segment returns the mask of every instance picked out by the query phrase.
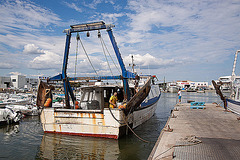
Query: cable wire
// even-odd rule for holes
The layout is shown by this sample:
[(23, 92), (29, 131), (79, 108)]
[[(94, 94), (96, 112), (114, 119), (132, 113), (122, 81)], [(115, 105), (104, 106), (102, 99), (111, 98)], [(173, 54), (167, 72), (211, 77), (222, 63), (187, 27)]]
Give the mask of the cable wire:
[(88, 59), (88, 60), (90, 63), (97, 76), (98, 76), (97, 72), (92, 63), (86, 51), (85, 47), (84, 47), (82, 42), (80, 38), (79, 40), (84, 51)]
[(102, 41), (105, 47), (107, 52), (115, 66), (120, 74), (121, 74), (120, 70), (117, 66), (109, 52), (105, 43), (102, 38), (101, 36), (100, 38)]
[[(107, 57), (103, 44), (103, 39), (101, 38), (101, 34), (99, 38), (102, 46), (102, 47), (105, 58), (109, 68), (112, 76), (114, 77), (113, 73), (108, 60)], [(117, 83), (116, 79), (114, 79), (116, 83)], [(100, 33), (100, 32), (99, 31), (99, 33)]]

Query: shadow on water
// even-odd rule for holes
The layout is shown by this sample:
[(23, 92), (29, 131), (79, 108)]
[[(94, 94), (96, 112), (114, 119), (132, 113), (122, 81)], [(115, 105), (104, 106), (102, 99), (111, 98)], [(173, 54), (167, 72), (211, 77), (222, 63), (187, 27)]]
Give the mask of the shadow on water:
[[(158, 138), (161, 131), (168, 119), (170, 113), (177, 101), (177, 93), (162, 93), (158, 106), (154, 115), (152, 118), (133, 130), (142, 138), (152, 143), (145, 143), (139, 140), (134, 134), (130, 134), (117, 140), (100, 138), (86, 137), (75, 136), (56, 134), (44, 134), (42, 128), (39, 117), (26, 117), (17, 125), (5, 126), (0, 128), (0, 159), (107, 159), (114, 160), (112, 159), (125, 160), (131, 159), (138, 160), (143, 160), (147, 159)], [(220, 102), (220, 100), (215, 93), (194, 93), (182, 92), (183, 103), (187, 103), (187, 100), (201, 101), (210, 103), (215, 102)]]

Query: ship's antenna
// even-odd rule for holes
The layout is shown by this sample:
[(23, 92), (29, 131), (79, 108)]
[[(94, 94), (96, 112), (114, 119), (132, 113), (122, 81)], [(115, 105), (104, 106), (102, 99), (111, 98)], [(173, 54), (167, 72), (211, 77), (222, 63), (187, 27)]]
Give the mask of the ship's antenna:
[(134, 60), (133, 55), (131, 56), (132, 60), (132, 64), (129, 64), (130, 67), (131, 65), (133, 73), (135, 73), (134, 68), (134, 66), (137, 66), (134, 64)]

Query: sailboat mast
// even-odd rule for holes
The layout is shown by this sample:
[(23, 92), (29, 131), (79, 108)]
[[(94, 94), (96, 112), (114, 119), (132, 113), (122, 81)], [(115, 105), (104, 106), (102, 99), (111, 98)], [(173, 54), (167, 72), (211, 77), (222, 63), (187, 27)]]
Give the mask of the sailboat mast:
[(235, 56), (234, 60), (232, 73), (231, 78), (231, 89), (232, 93), (231, 93), (230, 97), (234, 97), (232, 96), (235, 95), (234, 88), (234, 83), (233, 83), (235, 80), (235, 76), (236, 76), (235, 72), (237, 59), (238, 53), (240, 50), (237, 50), (235, 54)]
[(235, 72), (236, 64), (237, 60), (238, 52), (240, 52), (240, 50), (237, 50), (235, 54), (234, 62), (233, 67), (231, 80), (233, 81), (235, 77)]

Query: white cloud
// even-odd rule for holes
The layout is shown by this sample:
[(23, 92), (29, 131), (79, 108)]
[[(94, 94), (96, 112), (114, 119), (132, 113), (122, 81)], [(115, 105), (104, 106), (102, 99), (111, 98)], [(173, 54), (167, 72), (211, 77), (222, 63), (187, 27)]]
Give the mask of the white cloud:
[(45, 27), (51, 24), (57, 24), (60, 20), (60, 18), (55, 14), (51, 12), (51, 11), (37, 5), (29, 1), (14, 0), (10, 0), (3, 3), (0, 6), (0, 15), (1, 13), (0, 24), (1, 32), (6, 31), (6, 33), (9, 33), (9, 31), (13, 31), (22, 30), (32, 31), (36, 28), (43, 27)]
[[(4, 59), (4, 63), (0, 68), (5, 68), (5, 70), (12, 69), (24, 70), (27, 72), (42, 72), (38, 69), (52, 69), (51, 71), (43, 70), (44, 74), (49, 73), (51, 76), (53, 72), (61, 71), (65, 40), (64, 34), (60, 34), (63, 29), (70, 24), (102, 20), (103, 18), (106, 23), (112, 23), (117, 26), (113, 29), (114, 35), (127, 66), (129, 62), (126, 58), (133, 54), (136, 60), (142, 68), (156, 68), (156, 72), (160, 73), (164, 70), (166, 74), (171, 74), (176, 77), (179, 72), (174, 72), (174, 69), (182, 71), (181, 75), (188, 74), (194, 75), (195, 71), (203, 66), (212, 69), (216, 64), (215, 71), (219, 70), (219, 74), (222, 74), (221, 66), (229, 66), (231, 71), (233, 55), (237, 49), (239, 49), (240, 40), (237, 38), (240, 32), (240, 18), (239, 14), (240, 2), (219, 0), (207, 1), (172, 0), (168, 1), (156, 0), (134, 0), (123, 2), (119, 2), (112, 0), (96, 0), (91, 2), (85, 1), (64, 1), (65, 5), (62, 9), (66, 9), (66, 5), (74, 10), (68, 10), (69, 14), (66, 21), (67, 25), (60, 19), (66, 17), (65, 11), (59, 12), (59, 6), (55, 7), (45, 3), (45, 6), (41, 3), (27, 1), (13, 0), (0, 3), (0, 59)], [(82, 40), (91, 59), (99, 74), (109, 74), (106, 63), (103, 57), (97, 33), (91, 32), (91, 36), (93, 40), (85, 41), (85, 36), (81, 36)], [(77, 70), (81, 73), (95, 75), (81, 48), (80, 50), (79, 61)], [(76, 46), (76, 42), (72, 39), (70, 53), (69, 66), (69, 73), (74, 73), (74, 55)], [(58, 15), (46, 7), (53, 7)], [(81, 19), (75, 16), (77, 10)], [(117, 6), (118, 11), (113, 9)], [(58, 3), (63, 4), (63, 2), (55, 2)], [(107, 45), (111, 44), (106, 41)], [(29, 68), (26, 67), (27, 63)]]
[(107, 23), (113, 23), (117, 22), (119, 17), (121, 17), (125, 15), (124, 13), (110, 13), (112, 14), (108, 13), (101, 13), (102, 20), (103, 18), (106, 24)]
[[(33, 61), (32, 57), (41, 54), (48, 54), (48, 52), (56, 52), (60, 54), (64, 51), (61, 50), (63, 49), (62, 45), (64, 40), (60, 37), (56, 36), (49, 36), (45, 33), (50, 33), (52, 29), (60, 24), (61, 19), (54, 13), (50, 10), (29, 1), (15, 0), (9, 0), (0, 4), (0, 15), (1, 13), (0, 22), (0, 46), (2, 50), (6, 50), (6, 54), (0, 55), (3, 59), (5, 56), (5, 63), (0, 68), (11, 69), (16, 68), (26, 69), (27, 65), (25, 64), (31, 64), (31, 62), (36, 61), (36, 64), (30, 65), (28, 66), (31, 68), (39, 69), (36, 66), (40, 66), (38, 56)], [(22, 47), (24, 55), (20, 54)], [(11, 58), (6, 57), (7, 55), (11, 55)], [(31, 54), (32, 56), (26, 55)], [(10, 50), (7, 48), (11, 48)]]
[(13, 64), (4, 62), (0, 62), (0, 69), (11, 69), (15, 66)]
[(52, 69), (56, 69), (61, 68), (61, 57), (58, 55), (52, 52), (46, 51), (43, 52), (45, 53), (35, 58), (31, 61), (30, 62), (28, 67), (34, 69), (41, 70)]
[(81, 8), (79, 7), (74, 3), (72, 3), (64, 2), (68, 7), (73, 9), (78, 12), (81, 12), (79, 13), (83, 12)]
[(22, 75), (22, 73), (18, 72), (11, 72), (8, 74), (13, 75)]
[(40, 48), (34, 45), (36, 44), (28, 44), (24, 46), (24, 48), (23, 53), (30, 54), (43, 54), (44, 52), (44, 50), (38, 49)]
[(97, 5), (103, 2), (101, 1), (103, 0), (93, 0), (93, 2), (92, 3), (84, 4), (86, 8), (87, 7), (88, 7), (92, 9), (96, 9)]
[(239, 14), (240, 2), (233, 3), (230, 1), (210, 1), (191, 1), (191, 3), (187, 0), (181, 1), (173, 0), (169, 1), (153, 0), (133, 0), (128, 2), (128, 8), (132, 11), (127, 14), (129, 18), (129, 30), (119, 33), (120, 36), (124, 35), (124, 37), (118, 38), (123, 43), (120, 43), (123, 51), (127, 53), (134, 54), (138, 53), (142, 55), (147, 52), (149, 52), (157, 58), (162, 57), (169, 59), (177, 59), (181, 61), (187, 60), (193, 63), (205, 63), (206, 61), (214, 63), (222, 63), (229, 55), (229, 49), (231, 48), (233, 52), (239, 47), (239, 40), (236, 40), (236, 35), (240, 34), (240, 19)]
[(29, 1), (14, 0), (10, 0), (0, 4), (0, 43), (5, 49), (8, 46), (19, 49), (24, 47), (30, 47), (24, 45), (29, 44), (33, 44), (38, 46), (44, 49), (44, 47), (40, 44), (47, 41), (48, 45), (53, 43), (55, 43), (50, 36), (43, 36), (43, 32), (46, 35), (46, 31), (50, 31), (56, 26), (60, 24), (61, 19), (55, 14), (51, 11), (41, 6), (39, 6)]
[(129, 55), (125, 57), (124, 58), (125, 65), (128, 66), (130, 63), (132, 66), (132, 56), (133, 56), (134, 64), (138, 65), (137, 66), (137, 68), (146, 69), (157, 69), (165, 67), (165, 68), (167, 67), (176, 66), (174, 65), (183, 63), (181, 61), (177, 61), (173, 59), (164, 59), (155, 57), (148, 53), (144, 55), (136, 54), (134, 55)]

